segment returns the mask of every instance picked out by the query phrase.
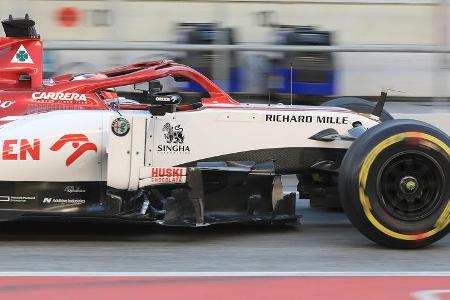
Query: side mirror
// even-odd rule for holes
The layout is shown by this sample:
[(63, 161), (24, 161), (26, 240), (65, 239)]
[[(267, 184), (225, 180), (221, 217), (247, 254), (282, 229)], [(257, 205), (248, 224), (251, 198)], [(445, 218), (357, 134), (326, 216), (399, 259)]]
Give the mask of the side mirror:
[(158, 81), (144, 81), (146, 82), (142, 82), (134, 84), (134, 89), (136, 90), (145, 92), (151, 94), (159, 93), (162, 89), (162, 84)]
[(146, 81), (146, 82), (135, 83), (134, 85), (134, 89), (138, 91), (146, 91), (148, 92), (150, 87), (150, 83)]

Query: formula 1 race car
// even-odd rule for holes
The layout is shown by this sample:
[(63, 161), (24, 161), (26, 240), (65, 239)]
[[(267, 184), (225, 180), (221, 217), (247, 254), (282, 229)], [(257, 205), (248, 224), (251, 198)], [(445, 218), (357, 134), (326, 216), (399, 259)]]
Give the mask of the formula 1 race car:
[[(338, 199), (353, 224), (368, 238), (383, 245), (400, 248), (417, 248), (433, 243), (448, 234), (450, 218), (450, 140), (447, 134), (428, 124), (412, 120), (394, 120), (383, 109), (386, 92), (377, 104), (360, 99), (346, 98), (332, 100), (323, 106), (308, 106), (240, 104), (204, 76), (189, 67), (169, 61), (149, 61), (98, 73), (70, 74), (42, 80), (42, 43), (34, 27), (35, 23), (26, 16), (23, 20), (10, 18), (2, 22), (6, 35), (0, 42), (0, 145), (2, 149), (0, 183), (0, 219), (4, 221), (24, 219), (68, 219), (129, 221), (178, 226), (199, 226), (228, 222), (275, 224), (296, 222), (296, 194), (284, 195), (281, 175), (296, 174), (300, 180), (300, 193), (327, 204)], [(178, 81), (195, 81), (204, 89), (205, 95), (195, 103), (183, 103), (182, 94), (173, 91)]]

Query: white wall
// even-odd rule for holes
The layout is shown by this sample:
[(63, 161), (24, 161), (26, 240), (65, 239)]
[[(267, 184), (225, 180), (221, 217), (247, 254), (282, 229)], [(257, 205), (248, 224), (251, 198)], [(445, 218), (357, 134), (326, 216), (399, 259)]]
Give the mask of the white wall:
[[(45, 40), (114, 40), (137, 41), (169, 41), (174, 39), (174, 25), (178, 22), (207, 22), (220, 21), (226, 26), (237, 28), (238, 42), (270, 42), (272, 29), (258, 25), (257, 12), (271, 11), (275, 22), (283, 24), (316, 25), (323, 29), (335, 32), (335, 44), (450, 44), (450, 6), (445, 10), (443, 5), (437, 5), (449, 0), (388, 0), (384, 1), (372, 0), (359, 1), (355, 0), (263, 1), (250, 0), (244, 1), (135, 1), (131, 0), (77, 1), (14, 0), (16, 1), (0, 1), (0, 10), (4, 12), (24, 13), (29, 12), (32, 17), (38, 21), (38, 30)], [(338, 59), (338, 95), (377, 95), (383, 86), (406, 91), (406, 96), (429, 97), (450, 97), (450, 55), (436, 54), (391, 54), (369, 53), (343, 53), (335, 55)], [(140, 52), (111, 53), (99, 52), (65, 52), (59, 54), (60, 61), (84, 61), (91, 64), (94, 69), (123, 64), (142, 57), (151, 57), (152, 54)], [(57, 10), (66, 6), (76, 6), (85, 13), (81, 25), (71, 28), (59, 26), (55, 16)], [(94, 26), (93, 14), (96, 9), (110, 11), (113, 21), (111, 26)]]
[[(3, 1), (3, 11), (9, 11), (8, 7), (15, 7), (15, 12), (21, 1), (23, 12), (29, 12), (34, 18), (39, 20), (39, 30), (47, 39), (80, 40), (98, 40), (109, 39), (111, 35), (120, 40), (168, 41), (173, 34), (174, 24), (178, 22), (212, 22), (218, 19), (225, 20), (225, 25), (240, 28), (239, 39), (246, 42), (260, 42), (269, 41), (271, 29), (262, 27), (257, 24), (256, 13), (263, 11), (272, 11), (276, 22), (284, 24), (296, 24), (317, 25), (326, 30), (336, 31), (336, 43), (383, 43), (406, 44), (427, 44), (439, 42), (440, 34), (436, 32), (436, 19), (439, 14), (439, 9), (435, 2), (430, 0), (400, 3), (396, 1), (376, 1), (385, 4), (363, 3), (355, 1), (265, 1), (235, 1), (231, 2), (213, 1), (103, 1), (71, 1), (18, 0), (14, 1)], [(81, 26), (71, 28), (59, 27), (55, 17), (57, 9), (67, 6), (75, 6), (86, 12)], [(116, 27), (94, 27), (91, 18), (93, 9), (115, 10), (116, 7), (115, 24), (122, 29), (118, 31)]]

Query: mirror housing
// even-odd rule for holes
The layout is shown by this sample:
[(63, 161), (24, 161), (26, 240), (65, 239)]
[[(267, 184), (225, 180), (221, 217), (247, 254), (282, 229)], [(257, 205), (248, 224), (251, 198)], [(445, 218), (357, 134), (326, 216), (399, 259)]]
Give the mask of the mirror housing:
[(143, 82), (137, 83), (134, 84), (134, 89), (139, 91), (143, 91), (145, 92), (149, 91), (150, 85), (151, 84), (147, 81)]
[(146, 92), (144, 93), (152, 95), (161, 92), (162, 88), (162, 84), (158, 81), (157, 80), (153, 81), (148, 81), (137, 83), (134, 84), (134, 89), (136, 90)]

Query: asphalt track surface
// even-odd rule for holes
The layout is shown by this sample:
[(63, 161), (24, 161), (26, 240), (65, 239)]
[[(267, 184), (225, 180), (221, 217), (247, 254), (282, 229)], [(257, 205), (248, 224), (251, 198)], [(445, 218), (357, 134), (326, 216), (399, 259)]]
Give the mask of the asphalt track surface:
[(76, 223), (39, 224), (33, 223), (12, 223), (2, 224), (0, 239), (0, 272), (24, 271), (31, 272), (188, 272), (196, 271), (209, 272), (330, 272), (334, 271), (355, 272), (448, 272), (450, 268), (450, 236), (425, 249), (408, 251), (385, 249), (374, 244), (362, 236), (349, 222), (343, 213), (339, 212), (308, 208), (306, 202), (302, 201), (298, 207), (298, 213), (303, 215), (302, 224), (297, 226), (262, 227), (256, 226), (216, 226), (188, 229), (165, 228), (153, 226), (119, 225), (92, 225)]
[(306, 200), (301, 200), (297, 207), (298, 214), (303, 215), (300, 226), (261, 227), (257, 226), (216, 226), (188, 229), (166, 228), (155, 226), (67, 223), (0, 223), (0, 272), (182, 272), (384, 272), (450, 272), (450, 236), (425, 249), (407, 251), (387, 249), (380, 247), (363, 237), (349, 222), (342, 212), (310, 208)]

